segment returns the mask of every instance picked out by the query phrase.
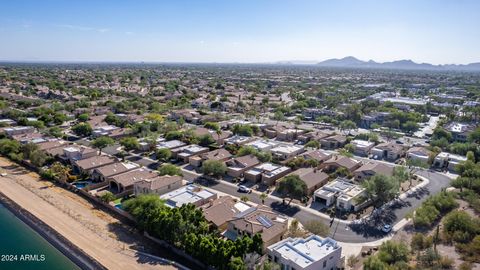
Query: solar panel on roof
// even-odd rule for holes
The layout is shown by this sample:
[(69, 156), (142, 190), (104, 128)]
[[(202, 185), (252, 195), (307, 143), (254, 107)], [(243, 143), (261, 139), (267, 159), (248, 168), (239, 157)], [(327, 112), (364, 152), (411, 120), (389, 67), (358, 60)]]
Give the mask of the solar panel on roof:
[(266, 217), (262, 215), (259, 215), (257, 218), (257, 219), (264, 227), (269, 228), (273, 226), (273, 222), (269, 219)]

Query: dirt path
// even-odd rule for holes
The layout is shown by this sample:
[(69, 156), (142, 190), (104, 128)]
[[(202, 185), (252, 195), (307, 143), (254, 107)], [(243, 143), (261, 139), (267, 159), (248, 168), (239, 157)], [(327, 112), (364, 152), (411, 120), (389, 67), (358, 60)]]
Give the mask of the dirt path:
[(133, 233), (129, 233), (128, 227), (121, 224), (118, 220), (106, 213), (97, 209), (86, 200), (61, 188), (56, 187), (49, 182), (40, 180), (38, 175), (12, 163), (4, 158), (0, 158), (0, 167), (6, 171), (8, 177), (0, 177), (0, 189), (5, 195), (44, 222), (103, 265), (109, 269), (178, 269), (170, 265), (166, 265), (139, 254), (131, 247), (141, 245)]

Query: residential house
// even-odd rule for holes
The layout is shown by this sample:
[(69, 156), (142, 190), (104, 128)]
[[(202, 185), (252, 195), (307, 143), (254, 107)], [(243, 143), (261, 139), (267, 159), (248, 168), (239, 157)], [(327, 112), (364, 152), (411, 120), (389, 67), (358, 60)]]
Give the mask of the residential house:
[(204, 161), (209, 160), (213, 160), (225, 162), (231, 158), (233, 156), (228, 151), (222, 148), (215, 150), (198, 155), (192, 156), (189, 159), (190, 166), (191, 165), (196, 167), (200, 167)]
[(392, 176), (394, 168), (383, 163), (377, 162), (368, 162), (353, 172), (356, 181), (362, 181), (367, 179), (377, 174), (385, 175), (388, 176)]
[(192, 204), (199, 207), (217, 198), (217, 194), (213, 192), (196, 185), (187, 185), (160, 196), (161, 199), (166, 200), (166, 205), (173, 208), (180, 207), (185, 204)]
[(310, 141), (319, 141), (329, 136), (331, 136), (331, 134), (318, 130), (317, 130), (302, 134), (298, 136), (298, 140), (304, 144)]
[(331, 157), (330, 159), (325, 161), (321, 164), (320, 163), (320, 168), (323, 169), (328, 172), (333, 172), (337, 170), (339, 168), (345, 168), (347, 171), (352, 172), (361, 166), (360, 162), (348, 157), (339, 155), (336, 155)]
[(226, 139), (225, 139), (224, 143), (228, 145), (229, 144), (238, 145), (236, 146), (241, 146), (247, 143), (257, 140), (257, 138), (253, 137), (243, 136), (239, 135), (235, 135)]
[(159, 149), (166, 148), (171, 150), (176, 149), (182, 147), (186, 145), (187, 144), (183, 142), (178, 140), (171, 140), (169, 141), (163, 141), (157, 142), (156, 148)]
[(440, 152), (434, 159), (433, 164), (432, 166), (439, 169), (446, 169), (450, 171), (456, 171), (456, 167), (462, 162), (466, 161), (468, 159), (464, 156), (462, 156), (445, 152)]
[(331, 136), (321, 139), (320, 141), (322, 148), (329, 149), (336, 149), (342, 147), (346, 144), (347, 139), (346, 136), (338, 134), (336, 135)]
[(231, 176), (232, 177), (242, 177), (245, 171), (246, 171), (252, 168), (260, 163), (260, 162), (256, 156), (252, 155), (245, 155), (247, 156), (237, 157), (232, 159), (226, 162), (227, 168), (227, 175)]
[(193, 156), (208, 152), (209, 148), (208, 147), (204, 147), (194, 144), (193, 144), (171, 150), (172, 152), (172, 157), (184, 162), (184, 163), (188, 163), (189, 162), (189, 158)]
[(114, 158), (106, 155), (96, 155), (91, 157), (83, 159), (73, 161), (73, 171), (79, 174), (90, 174), (92, 173), (94, 169), (110, 164), (116, 163), (117, 161), (118, 160)]
[(304, 153), (299, 156), (303, 157), (306, 160), (312, 159), (318, 161), (319, 164), (331, 158), (332, 158), (333, 155), (332, 154), (320, 149), (316, 150), (312, 150)]
[(372, 148), (371, 151), (372, 155), (377, 159), (384, 159), (392, 161), (394, 161), (404, 156), (406, 151), (405, 150), (405, 146), (392, 141), (393, 142), (388, 142), (382, 143)]
[(182, 176), (173, 176), (165, 175), (163, 176), (159, 176), (152, 178), (142, 180), (134, 183), (134, 193), (136, 197), (143, 194), (153, 194), (162, 195), (166, 193), (170, 192), (179, 188), (182, 186)]
[(353, 147), (354, 147), (354, 154), (360, 156), (368, 156), (370, 151), (375, 145), (375, 143), (373, 142), (368, 141), (364, 140), (353, 140), (350, 142)]
[(366, 205), (366, 202), (362, 202), (361, 197), (365, 196), (366, 192), (364, 188), (358, 185), (352, 183), (344, 179), (338, 178), (333, 181), (328, 183), (319, 189), (314, 192), (314, 201), (329, 207), (335, 203), (337, 208), (346, 211), (357, 211)]
[(251, 146), (258, 150), (259, 151), (270, 151), (270, 149), (274, 148), (283, 144), (283, 143), (277, 141), (271, 140), (261, 139), (260, 139), (244, 144), (247, 146)]
[(107, 180), (107, 178), (135, 169), (139, 167), (138, 165), (134, 163), (124, 162), (114, 162), (116, 163), (109, 164), (93, 169), (92, 174), (92, 178), (94, 181), (103, 182)]
[(449, 131), (452, 135), (453, 140), (461, 142), (466, 142), (468, 138), (468, 135), (475, 129), (475, 125), (471, 124), (455, 122), (450, 122), (444, 126), (445, 130)]
[(407, 149), (406, 155), (407, 159), (412, 160), (417, 160), (426, 164), (428, 164), (430, 159), (430, 157), (432, 154), (432, 152), (424, 147), (413, 147), (408, 150)]
[(127, 192), (131, 191), (133, 194), (134, 184), (140, 182), (144, 180), (151, 179), (158, 177), (158, 174), (150, 170), (143, 168), (139, 168), (124, 173), (112, 176), (107, 179), (110, 189), (114, 192), (118, 193)]
[(301, 180), (306, 183), (307, 189), (307, 195), (309, 196), (313, 194), (313, 192), (319, 188), (327, 183), (329, 179), (329, 175), (316, 168), (301, 168), (288, 174), (289, 175), (298, 175)]
[(190, 123), (197, 124), (200, 122), (201, 115), (197, 111), (188, 109), (181, 109), (183, 110), (179, 110), (171, 111), (169, 117), (169, 118), (175, 121), (177, 121), (181, 119), (185, 120), (185, 121)]
[(294, 145), (281, 145), (270, 149), (270, 151), (274, 157), (275, 157), (279, 160), (288, 160), (306, 151), (304, 149), (302, 146)]
[(213, 227), (221, 232), (226, 230), (227, 228), (228, 221), (232, 220), (236, 215), (247, 210), (253, 207), (247, 203), (232, 197), (228, 196), (223, 196), (211, 201), (203, 206), (202, 205), (203, 213), (205, 218)]
[(32, 126), (15, 126), (17, 127), (13, 127), (5, 128), (4, 131), (7, 135), (8, 136), (12, 138), (13, 136), (17, 135), (21, 135), (35, 132), (36, 129)]
[(89, 147), (78, 145), (74, 145), (63, 148), (63, 155), (59, 157), (61, 158), (68, 161), (72, 163), (77, 160), (80, 160), (89, 158), (97, 156), (98, 152), (94, 149)]
[(281, 269), (298, 270), (316, 270), (327, 269), (325, 270), (341, 269), (343, 265), (342, 260), (342, 247), (334, 240), (330, 238), (322, 238), (316, 235), (311, 235), (305, 238), (288, 238), (272, 245), (267, 248), (267, 253), (269, 260), (278, 264), (279, 264)]
[(256, 207), (252, 207), (238, 214), (228, 222), (227, 230), (224, 235), (228, 238), (234, 241), (236, 239), (245, 235), (252, 237), (257, 233), (261, 234), (264, 245), (264, 249), (269, 246), (281, 240), (288, 227), (288, 219), (280, 216), (272, 211), (271, 209), (265, 206), (258, 206)]
[(254, 182), (260, 182), (265, 185), (269, 186), (274, 185), (276, 180), (284, 176), (292, 170), (288, 167), (282, 166), (270, 163), (265, 163), (258, 165), (244, 173), (244, 176), (246, 180)]

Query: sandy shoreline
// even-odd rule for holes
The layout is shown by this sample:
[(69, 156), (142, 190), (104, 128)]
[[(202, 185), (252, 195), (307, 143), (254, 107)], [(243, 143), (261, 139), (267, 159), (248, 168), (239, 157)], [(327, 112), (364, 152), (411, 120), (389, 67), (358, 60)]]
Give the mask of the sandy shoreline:
[(31, 214), (26, 210), (7, 197), (0, 191), (0, 203), (18, 218), (39, 234), (58, 250), (78, 266), (82, 269), (106, 269), (104, 266), (77, 247), (42, 221)]
[(7, 173), (7, 177), (0, 177), (0, 191), (9, 199), (46, 225), (80, 250), (89, 256), (92, 262), (96, 261), (108, 269), (179, 269), (155, 260), (137, 251), (143, 248), (142, 243), (136, 239), (135, 234), (129, 231), (120, 221), (108, 214), (98, 209), (93, 205), (75, 194), (55, 186), (50, 182), (41, 180), (37, 174), (29, 171), (22, 167), (15, 164), (4, 158), (0, 157), (0, 165)]

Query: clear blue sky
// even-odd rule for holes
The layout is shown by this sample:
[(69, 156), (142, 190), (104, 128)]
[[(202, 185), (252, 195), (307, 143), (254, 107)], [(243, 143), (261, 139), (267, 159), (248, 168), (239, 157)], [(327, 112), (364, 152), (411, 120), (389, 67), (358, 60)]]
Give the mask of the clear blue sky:
[(169, 1), (115, 0), (65, 0), (61, 1), (43, 0), (13, 0), (0, 2), (0, 60), (103, 61), (234, 62), (263, 62), (287, 60), (322, 60), (352, 55), (364, 60), (388, 61), (402, 59), (411, 59), (417, 62), (428, 62), (436, 64), (480, 62), (480, 1), (474, 0), (380, 0), (374, 1), (352, 0), (237, 0), (200, 1), (174, 0)]

